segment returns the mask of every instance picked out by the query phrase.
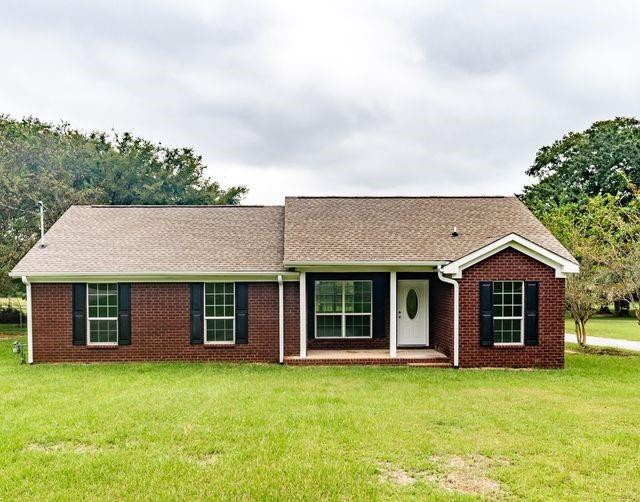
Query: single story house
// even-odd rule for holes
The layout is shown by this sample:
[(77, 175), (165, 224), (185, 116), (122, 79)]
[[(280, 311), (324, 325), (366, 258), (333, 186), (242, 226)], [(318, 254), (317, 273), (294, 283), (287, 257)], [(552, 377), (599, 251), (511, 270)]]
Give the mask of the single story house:
[(184, 361), (239, 361), (299, 364), (400, 364), (466, 367), (562, 367), (564, 363), (564, 306), (565, 276), (579, 271), (577, 262), (516, 197), (287, 197), (283, 206), (71, 206), (9, 274), (27, 284), (29, 362)]

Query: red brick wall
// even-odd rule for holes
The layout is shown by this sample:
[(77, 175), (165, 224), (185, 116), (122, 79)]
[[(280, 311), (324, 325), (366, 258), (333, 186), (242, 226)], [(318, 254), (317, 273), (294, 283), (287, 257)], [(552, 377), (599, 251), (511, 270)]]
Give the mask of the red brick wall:
[(299, 355), (300, 347), (300, 331), (299, 308), (299, 282), (292, 282), (290, 283), (285, 283), (284, 298), (285, 320), (285, 356), (295, 356)]
[(430, 346), (452, 358), (453, 354), (453, 286), (441, 281), (435, 275), (430, 280), (430, 290), (429, 294), (430, 304), (430, 320), (429, 324), (430, 334)]
[[(564, 279), (555, 279), (555, 270), (513, 249), (507, 249), (465, 270), (460, 283), (460, 367), (526, 367), (559, 368), (564, 366)], [(539, 281), (539, 346), (499, 347), (481, 347), (479, 341), (479, 282), (492, 280), (510, 280)]]
[[(187, 283), (134, 283), (132, 287), (132, 344), (128, 346), (102, 347), (72, 345), (72, 325), (71, 308), (72, 286), (68, 284), (32, 284), (34, 362), (59, 362), (64, 361), (87, 362), (165, 360), (278, 362), (278, 283), (251, 283), (249, 287), (249, 343), (245, 345), (190, 345), (189, 340), (189, 291)], [(285, 283), (285, 337), (294, 341), (298, 335), (299, 324), (297, 319), (298, 283)]]

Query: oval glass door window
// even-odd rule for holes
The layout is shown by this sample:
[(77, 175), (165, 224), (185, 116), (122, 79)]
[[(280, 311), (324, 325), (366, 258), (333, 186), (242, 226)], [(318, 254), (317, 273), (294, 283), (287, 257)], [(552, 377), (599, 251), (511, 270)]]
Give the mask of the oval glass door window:
[(418, 307), (418, 295), (414, 289), (410, 289), (407, 295), (406, 300), (406, 306), (407, 314), (410, 319), (414, 319), (417, 313)]

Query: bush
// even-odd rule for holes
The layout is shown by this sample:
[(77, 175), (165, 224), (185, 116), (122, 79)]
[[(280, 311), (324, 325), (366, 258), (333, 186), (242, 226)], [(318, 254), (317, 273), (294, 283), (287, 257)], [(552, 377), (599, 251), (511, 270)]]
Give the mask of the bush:
[[(4, 306), (6, 307), (0, 308), (0, 323), (20, 323), (21, 313), (19, 309), (12, 307), (8, 307)], [(26, 320), (26, 316), (23, 312), (22, 317), (23, 322), (27, 321)]]

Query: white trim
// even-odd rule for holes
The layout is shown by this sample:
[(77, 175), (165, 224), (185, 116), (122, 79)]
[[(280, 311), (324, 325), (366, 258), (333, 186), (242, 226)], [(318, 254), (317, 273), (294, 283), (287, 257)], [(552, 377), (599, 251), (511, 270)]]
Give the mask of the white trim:
[(390, 275), (390, 346), (390, 357), (394, 358), (397, 357), (397, 272), (391, 270)]
[[(321, 279), (314, 282), (314, 301), (313, 305), (314, 325), (314, 336), (318, 339), (373, 339), (373, 281), (369, 279), (334, 279)], [(317, 313), (315, 310), (317, 294), (317, 286), (318, 282), (340, 282), (342, 285), (342, 309), (340, 313)], [(346, 291), (345, 284), (348, 282), (370, 282), (371, 299), (370, 306), (371, 311), (366, 313), (345, 312), (346, 300)], [(337, 316), (341, 315), (341, 330), (342, 336), (322, 337), (318, 337), (317, 322), (318, 316)], [(346, 336), (346, 320), (347, 316), (369, 316), (370, 331), (368, 336)]]
[(32, 311), (32, 303), (31, 284), (26, 276), (22, 276), (22, 282), (26, 285), (27, 303), (27, 341), (28, 357), (27, 362), (32, 365), (34, 360), (33, 355), (33, 338)]
[(514, 233), (508, 235), (442, 267), (442, 272), (446, 274), (451, 275), (455, 278), (461, 278), (463, 270), (505, 249), (510, 247), (519, 251), (555, 269), (557, 278), (564, 278), (568, 274), (579, 273), (579, 265), (528, 240)]
[(284, 286), (283, 284), (282, 275), (279, 275), (278, 278), (279, 300), (279, 363), (283, 364), (284, 360)]
[[(236, 305), (235, 282), (228, 282), (225, 284), (232, 284), (233, 288), (233, 316), (211, 316), (207, 317), (206, 312), (207, 302), (206, 304), (207, 290), (207, 284), (212, 284), (212, 282), (204, 283), (203, 288), (203, 317), (204, 321), (203, 328), (204, 331), (203, 336), (203, 343), (206, 345), (234, 345), (236, 342)], [(207, 320), (216, 320), (218, 319), (232, 319), (233, 323), (232, 328), (233, 340), (229, 341), (228, 340), (218, 341), (207, 341)]]
[[(117, 283), (107, 282), (100, 284), (115, 284), (116, 288), (116, 317), (90, 317), (89, 312), (90, 305), (89, 304), (89, 283), (85, 284), (86, 294), (86, 300), (85, 298), (86, 306), (86, 342), (87, 346), (117, 346), (119, 342), (118, 308), (119, 300), (118, 295), (119, 295)], [(91, 334), (90, 321), (97, 321), (104, 320), (111, 321), (116, 320), (116, 342), (91, 342)], [(94, 285), (99, 283), (90, 283)]]
[[(56, 282), (60, 283), (87, 282), (97, 283), (104, 282), (228, 282), (240, 280), (254, 282), (276, 282), (279, 274), (283, 277), (283, 281), (298, 281), (299, 273), (290, 271), (282, 272), (221, 272), (186, 272), (182, 273), (170, 272), (133, 273), (72, 272), (68, 273), (54, 272), (37, 272), (29, 273), (29, 282)], [(21, 275), (11, 272), (9, 277), (21, 277)]]
[(438, 267), (438, 277), (441, 281), (452, 285), (454, 289), (453, 296), (453, 324), (454, 334), (453, 352), (454, 350), (453, 359), (453, 368), (459, 368), (459, 284), (457, 280), (443, 276), (442, 267)]
[(522, 286), (522, 291), (521, 316), (492, 316), (492, 320), (520, 320), (520, 342), (494, 342), (494, 346), (524, 346), (524, 333), (525, 325), (524, 327), (525, 315), (525, 281), (521, 280), (496, 280), (492, 282), (492, 306), (493, 304), (494, 287), (495, 283), (520, 283)]
[(299, 278), (299, 300), (300, 338), (299, 344), (300, 352), (300, 358), (306, 358), (307, 354), (307, 337), (306, 314), (306, 273), (301, 271)]

